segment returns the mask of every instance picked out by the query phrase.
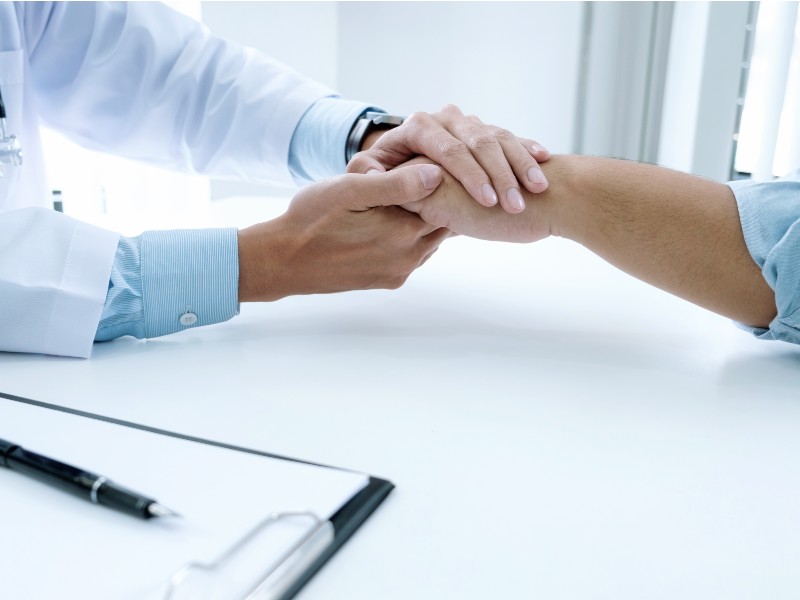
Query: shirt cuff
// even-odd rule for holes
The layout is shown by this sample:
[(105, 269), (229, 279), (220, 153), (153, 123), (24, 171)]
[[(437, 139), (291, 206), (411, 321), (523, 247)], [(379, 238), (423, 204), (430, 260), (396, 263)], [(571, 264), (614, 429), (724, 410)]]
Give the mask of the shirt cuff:
[(358, 118), (366, 112), (372, 110), (380, 112), (385, 111), (365, 103), (346, 100), (336, 97), (327, 97), (316, 101), (302, 116), (292, 136), (289, 152), (289, 169), (296, 183), (300, 185), (338, 175), (345, 171), (345, 149), (348, 135)]
[(223, 229), (148, 231), (137, 238), (124, 238), (120, 241), (112, 270), (106, 302), (95, 339), (103, 341), (126, 335), (142, 338), (156, 337), (191, 328), (225, 321), (238, 314), (238, 252), (237, 229)]
[(745, 180), (728, 183), (736, 198), (742, 229), (747, 247), (753, 259), (761, 269), (766, 282), (775, 292), (777, 314), (768, 329), (756, 328), (741, 324), (737, 325), (762, 339), (769, 339), (800, 343), (800, 170), (776, 181), (760, 182)]

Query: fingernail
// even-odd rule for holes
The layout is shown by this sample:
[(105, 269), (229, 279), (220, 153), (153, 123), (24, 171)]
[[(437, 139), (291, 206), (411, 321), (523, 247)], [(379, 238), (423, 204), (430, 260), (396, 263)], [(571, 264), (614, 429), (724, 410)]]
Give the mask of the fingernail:
[(531, 167), (527, 172), (527, 176), (530, 182), (536, 184), (546, 184), (547, 180), (544, 174), (540, 168), (535, 167)]
[(367, 174), (379, 174), (382, 172), (377, 169), (373, 168), (372, 168), (367, 171)]
[(538, 143), (532, 143), (531, 147), (534, 152), (538, 152), (547, 151), (545, 147)]
[(498, 199), (497, 195), (491, 185), (487, 184), (483, 184), (481, 188), (482, 193), (483, 197), (489, 206), (497, 205)]
[(424, 186), (426, 190), (432, 190), (438, 187), (441, 180), (442, 174), (441, 168), (435, 165), (423, 165), (418, 169)]
[(506, 198), (509, 205), (514, 209), (521, 210), (525, 208), (525, 203), (520, 192), (517, 188), (511, 188), (507, 193)]

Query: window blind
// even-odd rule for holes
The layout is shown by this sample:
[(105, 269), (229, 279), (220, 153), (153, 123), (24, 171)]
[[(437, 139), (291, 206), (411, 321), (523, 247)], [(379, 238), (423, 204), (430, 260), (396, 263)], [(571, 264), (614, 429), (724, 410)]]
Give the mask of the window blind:
[(800, 166), (800, 119), (798, 113), (800, 106), (800, 29), (798, 19), (798, 2), (762, 2), (759, 11), (753, 53), (739, 132), (735, 166), (735, 171), (751, 174), (753, 179), (767, 180), (784, 175)]

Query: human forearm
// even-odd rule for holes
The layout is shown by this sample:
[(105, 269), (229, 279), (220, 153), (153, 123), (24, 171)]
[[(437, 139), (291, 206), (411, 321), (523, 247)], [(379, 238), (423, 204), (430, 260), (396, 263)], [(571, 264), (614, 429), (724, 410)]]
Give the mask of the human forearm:
[(734, 196), (727, 186), (655, 166), (605, 158), (572, 156), (555, 156), (543, 166), (551, 187), (544, 193), (526, 195), (527, 210), (519, 215), (506, 215), (490, 208), (472, 206), (450, 179), (431, 198), (413, 208), (439, 226), (446, 226), (457, 232), (478, 237), (515, 241), (534, 241), (554, 234), (577, 241), (621, 269), (660, 288), (748, 325), (766, 326), (776, 314), (774, 295), (746, 248)]
[(749, 325), (766, 327), (776, 314), (774, 295), (746, 248), (734, 195), (726, 185), (654, 166), (625, 161), (592, 157), (562, 156), (553, 165), (556, 171), (550, 203), (552, 233), (577, 241), (627, 273), (713, 311)]

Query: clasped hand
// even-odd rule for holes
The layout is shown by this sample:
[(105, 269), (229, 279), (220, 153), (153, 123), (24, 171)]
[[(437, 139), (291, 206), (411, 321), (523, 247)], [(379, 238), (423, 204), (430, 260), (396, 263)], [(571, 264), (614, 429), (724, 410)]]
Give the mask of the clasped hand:
[(543, 162), (549, 158), (549, 151), (536, 141), (516, 136), (505, 129), (483, 123), (476, 115), (465, 116), (456, 106), (448, 105), (437, 113), (429, 114), (420, 112), (412, 114), (401, 126), (382, 134), (378, 132), (365, 141), (362, 151), (355, 155), (346, 168), (351, 173), (385, 172), (402, 164), (416, 156), (424, 156), (443, 166), (477, 202), (488, 207), (500, 204), (507, 213), (520, 213), (526, 206), (520, 190), (520, 184), (531, 193), (539, 193), (547, 190), (548, 182), (537, 161)]
[(401, 126), (365, 143), (366, 150), (357, 154), (348, 166), (348, 174), (306, 187), (296, 195), (286, 213), (279, 218), (242, 230), (239, 234), (239, 301), (269, 301), (297, 294), (325, 293), (372, 288), (397, 288), (428, 259), (452, 232), (492, 239), (527, 241), (538, 235), (519, 214), (526, 208), (519, 185), (532, 194), (546, 191), (548, 183), (537, 161), (547, 161), (550, 153), (535, 141), (519, 138), (502, 129), (484, 124), (475, 116), (464, 116), (455, 106), (449, 106), (434, 114), (415, 113)]

